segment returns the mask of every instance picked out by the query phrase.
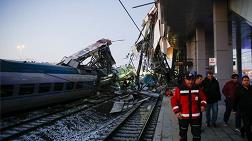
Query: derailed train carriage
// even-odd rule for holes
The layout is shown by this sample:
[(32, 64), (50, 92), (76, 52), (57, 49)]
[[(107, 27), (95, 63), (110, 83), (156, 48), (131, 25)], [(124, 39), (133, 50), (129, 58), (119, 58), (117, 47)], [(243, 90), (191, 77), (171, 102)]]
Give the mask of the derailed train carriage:
[[(106, 39), (102, 39), (82, 50), (68, 57), (64, 57), (60, 63), (56, 65), (38, 63), (34, 63), (23, 61), (13, 61), (0, 59), (1, 70), (0, 73), (0, 78), (1, 114), (7, 114), (19, 111), (36, 108), (77, 99), (87, 97), (93, 95), (96, 91), (97, 85), (105, 85), (113, 79), (112, 70), (112, 66), (115, 62), (109, 50), (109, 45), (111, 45), (111, 41)], [(91, 59), (85, 64), (82, 62), (89, 58)]]

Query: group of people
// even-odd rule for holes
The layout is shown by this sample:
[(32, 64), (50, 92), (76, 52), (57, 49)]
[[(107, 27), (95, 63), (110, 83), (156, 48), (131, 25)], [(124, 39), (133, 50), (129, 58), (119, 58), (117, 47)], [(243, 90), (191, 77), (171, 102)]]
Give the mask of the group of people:
[[(218, 80), (213, 76), (213, 72), (209, 71), (206, 78), (201, 75), (194, 76), (189, 74), (185, 74), (183, 83), (179, 86), (175, 88), (174, 94), (171, 99), (171, 103), (172, 109), (179, 121), (179, 129), (180, 141), (187, 141), (187, 134), (188, 126), (191, 125), (191, 130), (193, 137), (193, 141), (201, 141), (202, 112), (206, 111), (206, 123), (207, 127), (217, 127), (216, 123), (218, 114), (218, 103), (221, 99), (221, 92)], [(224, 122), (224, 126), (228, 126), (229, 117), (232, 111), (235, 113), (235, 124), (238, 131), (244, 131), (248, 139), (248, 141), (252, 141), (252, 86), (250, 86), (249, 76), (243, 76), (241, 79), (241, 85), (238, 80), (240, 75), (233, 74), (230, 81), (227, 82), (222, 89), (222, 92), (225, 97), (226, 109), (223, 120)], [(243, 122), (243, 126), (241, 129), (241, 118)]]

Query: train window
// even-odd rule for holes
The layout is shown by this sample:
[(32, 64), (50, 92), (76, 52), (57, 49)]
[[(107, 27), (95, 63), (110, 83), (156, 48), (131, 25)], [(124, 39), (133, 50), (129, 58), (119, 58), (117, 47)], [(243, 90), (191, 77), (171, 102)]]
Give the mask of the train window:
[(39, 86), (39, 93), (43, 93), (48, 92), (50, 91), (51, 85), (50, 83), (41, 83)]
[(24, 85), (20, 85), (20, 93), (19, 91), (20, 95), (26, 95), (31, 94), (35, 91), (34, 90), (35, 85), (33, 84), (22, 84)]
[(95, 85), (95, 82), (93, 81), (89, 81), (85, 82), (86, 85), (90, 85), (91, 86)]
[(67, 82), (66, 85), (66, 90), (72, 90), (74, 86), (74, 82)]
[(84, 82), (77, 82), (76, 87), (76, 89), (82, 89), (84, 86)]
[(64, 83), (55, 83), (54, 86), (54, 91), (62, 91), (64, 86)]
[(0, 97), (7, 97), (12, 96), (14, 88), (14, 85), (1, 85), (0, 88)]

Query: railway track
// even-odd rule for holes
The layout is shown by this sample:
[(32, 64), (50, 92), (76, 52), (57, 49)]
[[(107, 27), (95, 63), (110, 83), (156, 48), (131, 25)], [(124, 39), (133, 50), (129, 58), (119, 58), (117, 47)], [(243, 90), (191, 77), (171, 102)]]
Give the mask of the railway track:
[[(73, 104), (73, 108), (69, 108), (64, 110), (60, 112), (56, 112), (52, 114), (40, 115), (38, 117), (30, 119), (26, 121), (15, 124), (7, 128), (1, 128), (0, 134), (0, 140), (47, 140), (118, 140), (152, 140), (154, 133), (158, 115), (160, 109), (157, 108), (160, 106), (158, 98), (142, 96), (138, 96), (134, 98), (134, 101), (127, 102), (130, 96), (121, 96), (115, 97), (108, 99), (99, 98), (90, 100), (86, 103), (80, 104), (77, 106)], [(125, 103), (124, 107), (129, 107), (117, 113), (109, 113), (108, 110), (113, 103), (118, 100), (120, 101), (124, 99)]]
[(13, 124), (2, 126), (1, 125), (0, 132), (0, 140), (7, 140), (14, 139), (20, 136), (32, 131), (36, 129), (50, 124), (56, 121), (84, 110), (86, 110), (97, 107), (109, 101), (111, 101), (116, 97), (95, 97), (92, 99), (76, 104), (69, 105), (66, 107), (53, 110), (51, 112), (38, 115), (31, 118), (26, 119)]
[(136, 141), (141, 139), (144, 135), (145, 131), (147, 128), (152, 119), (151, 116), (154, 112), (155, 107), (158, 101), (158, 99), (154, 98), (150, 98), (149, 100), (143, 103), (119, 126), (104, 140), (109, 141), (123, 141), (132, 140)]
[[(152, 130), (153, 135), (154, 134), (155, 128), (154, 126), (156, 125), (158, 114), (160, 109), (157, 108), (158, 98), (156, 98), (150, 97), (145, 99), (141, 100), (136, 104), (130, 110), (123, 114), (111, 120), (94, 132), (87, 135), (86, 134), (86, 138), (83, 140), (95, 140), (93, 141), (100, 140), (110, 141), (112, 140), (119, 141), (138, 140), (146, 138), (148, 136), (143, 134), (148, 133)], [(153, 115), (154, 112), (158, 112), (154, 114)], [(146, 125), (149, 124), (150, 122), (150, 125)], [(154, 127), (154, 132), (153, 130)]]
[(150, 118), (145, 129), (144, 130), (144, 131), (140, 139), (140, 140), (147, 141), (152, 141), (154, 137), (156, 126), (157, 124), (160, 111), (162, 102), (162, 98), (161, 100), (162, 97), (159, 98), (161, 99), (158, 99), (156, 106), (155, 106)]

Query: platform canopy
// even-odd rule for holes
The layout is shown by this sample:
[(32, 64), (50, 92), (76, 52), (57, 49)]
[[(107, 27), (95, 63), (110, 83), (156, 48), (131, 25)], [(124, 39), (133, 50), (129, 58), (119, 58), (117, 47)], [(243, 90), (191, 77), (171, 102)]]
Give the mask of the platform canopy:
[(195, 32), (195, 29), (196, 25), (201, 25), (202, 27), (203, 25), (206, 30), (212, 30), (212, 24), (213, 14), (212, 6), (213, 1), (211, 0), (190, 0), (192, 1), (186, 0), (160, 0), (161, 9), (162, 13), (162, 20), (166, 25), (170, 27), (170, 31), (177, 34), (181, 37), (189, 36), (191, 33)]

